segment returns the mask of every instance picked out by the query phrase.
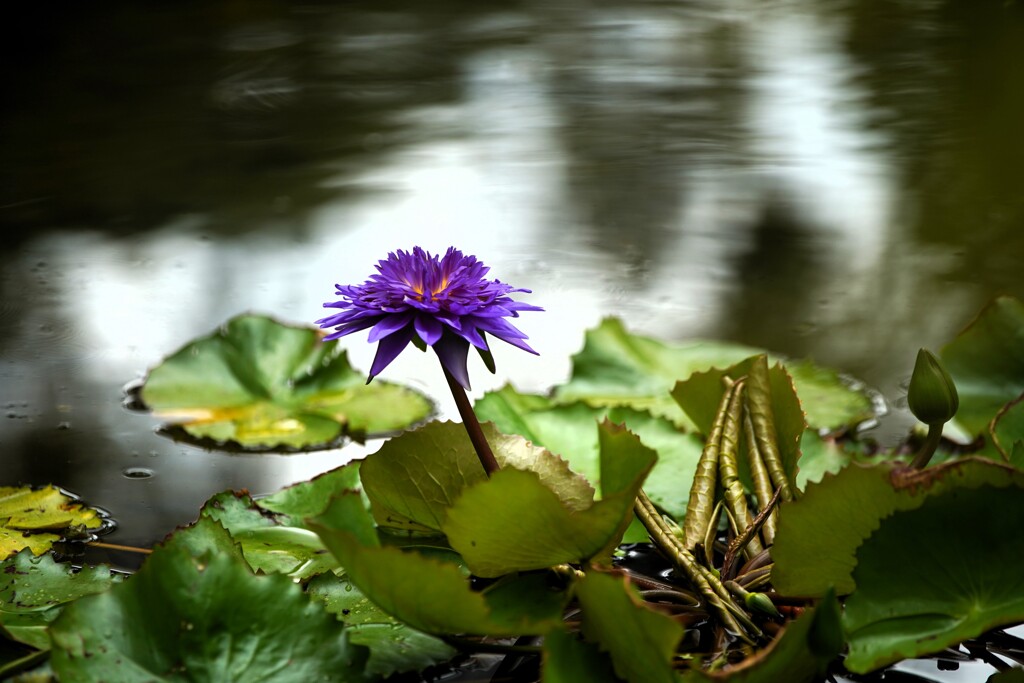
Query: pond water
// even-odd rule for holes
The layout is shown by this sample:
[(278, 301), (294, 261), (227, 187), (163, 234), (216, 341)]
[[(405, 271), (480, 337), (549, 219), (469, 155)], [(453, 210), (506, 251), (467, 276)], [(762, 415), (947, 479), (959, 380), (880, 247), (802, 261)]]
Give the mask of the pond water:
[[(918, 347), (941, 347), (996, 293), (1024, 295), (1024, 135), (1024, 4), (999, 0), (782, 2), (621, 0), (547, 3), (183, 2), (157, 6), (119, 1), (95, 8), (26, 8), (3, 28), (4, 104), (0, 117), (0, 406), (0, 484), (55, 483), (110, 511), (119, 526), (107, 541), (148, 546), (194, 517), (207, 496), (230, 487), (264, 494), (371, 452), (379, 443), (302, 455), (228, 456), (173, 443), (154, 433), (155, 421), (121, 406), (122, 388), (183, 344), (247, 310), (302, 324), (318, 319), (335, 283), (360, 283), (388, 251), (420, 244), (434, 251), (454, 244), (488, 263), (494, 276), (535, 292), (523, 298), (547, 309), (521, 319), (539, 358), (499, 345), (497, 376), (471, 366), (476, 397), (511, 380), (522, 391), (542, 391), (566, 378), (585, 329), (614, 314), (635, 331), (677, 341), (701, 337), (738, 341), (839, 368), (877, 388), (891, 405), (875, 437), (895, 444), (912, 422), (900, 404)], [(437, 366), (426, 354), (405, 354), (385, 375), (434, 395), (442, 417), (457, 415)], [(353, 364), (367, 369), (374, 349), (358, 334), (347, 342)]]

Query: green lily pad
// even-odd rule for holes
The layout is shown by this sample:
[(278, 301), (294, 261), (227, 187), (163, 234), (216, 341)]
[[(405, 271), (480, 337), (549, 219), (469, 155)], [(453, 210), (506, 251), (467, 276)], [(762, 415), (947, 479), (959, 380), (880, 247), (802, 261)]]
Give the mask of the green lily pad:
[(234, 318), (212, 334), (191, 342), (149, 371), (140, 392), (141, 401), (158, 417), (170, 421), (169, 434), (231, 450), (288, 452), (336, 446), (345, 436), (362, 437), (393, 433), (425, 420), (434, 410), (428, 398), (412, 389), (381, 381), (366, 385), (365, 374), (352, 368), (342, 347), (336, 342), (324, 342), (317, 328), (288, 326), (262, 315), (244, 315)]
[(240, 546), (246, 561), (254, 571), (266, 573), (274, 572), (288, 575), (294, 579), (306, 579), (337, 567), (337, 562), (313, 531), (297, 526), (292, 526), (279, 516), (259, 508), (248, 494), (226, 491), (211, 497), (204, 505), (200, 513), (201, 517), (212, 519), (224, 527)]
[(456, 650), (437, 637), (418, 631), (395, 619), (378, 608), (357, 588), (346, 578), (329, 573), (315, 578), (307, 587), (307, 592), (312, 596), (323, 601), (327, 610), (335, 615), (346, 624), (349, 642), (369, 648), (370, 656), (366, 668), (368, 674), (386, 677), (396, 673), (418, 670), (446, 661), (455, 656)]
[(602, 471), (605, 493), (601, 500), (583, 509), (570, 507), (536, 473), (507, 467), (491, 475), (490, 479), (468, 487), (448, 510), (442, 528), (453, 548), (460, 553), (473, 573), (485, 577), (496, 577), (516, 571), (526, 571), (586, 560), (610, 551), (618, 544), (631, 520), (634, 500), (657, 456), (624, 428), (606, 422), (600, 426)]
[(413, 628), (431, 634), (469, 634), (507, 636), (544, 633), (561, 623), (562, 610), (569, 596), (565, 593), (551, 591), (543, 573), (525, 574), (497, 582), (484, 591), (472, 591), (467, 578), (457, 565), (394, 547), (384, 547), (379, 544), (372, 517), (365, 509), (359, 496), (355, 492), (339, 495), (323, 515), (309, 522), (345, 569), (347, 578), (381, 610)]
[(946, 369), (953, 378), (959, 397), (959, 409), (953, 420), (968, 433), (975, 436), (986, 432), (989, 424), (1003, 406), (1024, 393), (1024, 303), (1012, 297), (999, 297), (987, 306), (953, 341), (941, 348), (940, 355)]
[(775, 683), (779, 681), (790, 683), (801, 683), (819, 680), (831, 661), (839, 654), (844, 644), (839, 605), (833, 593), (824, 597), (814, 608), (806, 610), (800, 617), (788, 623), (779, 635), (767, 646), (737, 664), (713, 673), (689, 671), (682, 678), (682, 683), (700, 683), (726, 681), (730, 683)]
[(303, 527), (305, 518), (318, 515), (326, 509), (333, 497), (345, 491), (358, 489), (360, 485), (359, 469), (360, 461), (355, 461), (316, 476), (309, 480), (286, 487), (270, 495), (258, 498), (255, 502), (259, 508), (275, 513), (279, 522), (290, 526)]
[(1024, 485), (1024, 473), (1006, 465), (982, 458), (969, 457), (949, 461), (918, 471), (888, 463), (869, 466), (851, 464), (835, 474), (826, 474), (821, 482), (809, 484), (802, 497), (780, 509), (778, 530), (772, 550), (774, 565), (772, 576), (774, 587), (782, 594), (797, 596), (821, 596), (832, 586), (840, 596), (854, 591), (853, 569), (857, 563), (857, 547), (895, 512), (920, 507), (928, 497), (956, 489), (990, 486), (1004, 487)]
[(0, 487), (0, 559), (8, 557), (27, 547), (36, 556), (45, 552), (55, 543), (70, 535), (81, 538), (83, 530), (99, 530), (105, 527), (105, 520), (100, 512), (84, 505), (55, 486), (50, 485), (38, 488), (28, 487)]
[(560, 629), (554, 629), (545, 636), (543, 655), (543, 682), (548, 683), (577, 683), (582, 680), (591, 683), (619, 683), (623, 680), (614, 675), (610, 658), (595, 645), (584, 641)]
[(928, 497), (917, 509), (895, 512), (858, 550), (854, 578), (857, 588), (845, 601), (844, 622), (851, 646), (844, 665), (852, 672), (865, 673), (902, 659), (933, 653), (996, 627), (1024, 621), (1024, 573), (1020, 569), (1020, 560), (1024, 555), (1024, 481), (1016, 486), (959, 488)]
[(676, 683), (677, 677), (672, 665), (675, 651), (684, 633), (684, 628), (668, 616), (648, 606), (634, 590), (624, 576), (591, 570), (576, 585), (576, 593), (582, 609), (582, 631), (588, 641), (595, 643), (610, 655), (616, 675), (632, 683)]
[(51, 627), (53, 668), (62, 683), (89, 683), (100, 680), (127, 683), (190, 681), (215, 683), (241, 680), (306, 683), (313, 680), (364, 681), (365, 649), (348, 643), (342, 624), (289, 578), (280, 575), (254, 576), (236, 553), (210, 551), (232, 544), (227, 532), (216, 522), (202, 518), (193, 526), (177, 532), (154, 550), (134, 577), (106, 592), (85, 597), (67, 606)]
[[(452, 422), (433, 422), (425, 426), (392, 439), (361, 463), (361, 478), (377, 521), (385, 530), (439, 535), (449, 508), (466, 488), (487, 478), (463, 426)], [(492, 424), (484, 423), (482, 429), (501, 467), (531, 470), (572, 509), (589, 508), (595, 491), (584, 478), (570, 471), (566, 462), (543, 449), (532, 445), (520, 436), (501, 434)]]
[(27, 548), (0, 563), (0, 628), (11, 638), (37, 649), (48, 650), (50, 645), (47, 627), (60, 613), (62, 606), (83, 596), (105, 591), (121, 579), (121, 575), (111, 573), (108, 566), (87, 566), (76, 572), (69, 564), (57, 563), (49, 553), (37, 557)]
[(603, 420), (624, 425), (638, 436), (643, 444), (657, 451), (658, 460), (644, 485), (645, 491), (655, 504), (679, 519), (685, 515), (688, 491), (703, 447), (703, 440), (695, 434), (685, 433), (669, 419), (627, 406), (597, 407), (580, 402), (560, 406), (542, 396), (520, 394), (509, 384), (499, 390), (485, 394), (474, 406), (480, 419), (493, 421), (502, 432), (519, 434), (567, 460), (571, 468), (596, 484), (600, 479), (598, 424)]
[[(679, 345), (669, 345), (654, 339), (629, 333), (618, 318), (606, 318), (598, 327), (587, 332), (583, 350), (573, 357), (573, 374), (569, 382), (555, 389), (555, 398), (560, 402), (583, 401), (595, 406), (628, 405), (669, 419), (687, 430), (696, 427), (668, 394), (676, 382), (711, 368), (727, 368), (764, 351), (752, 347), (701, 340)], [(770, 356), (773, 361), (782, 360), (793, 379), (797, 392), (803, 400), (808, 423), (812, 428), (838, 430), (858, 423), (875, 415), (870, 400), (863, 392), (852, 389), (849, 383), (833, 371), (819, 367), (809, 361), (793, 361)]]

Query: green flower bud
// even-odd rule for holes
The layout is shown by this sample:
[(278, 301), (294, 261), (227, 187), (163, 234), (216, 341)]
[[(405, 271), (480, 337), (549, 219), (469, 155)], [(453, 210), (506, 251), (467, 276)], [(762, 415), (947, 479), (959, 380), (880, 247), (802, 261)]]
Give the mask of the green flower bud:
[(958, 394), (953, 380), (933, 354), (922, 347), (918, 353), (908, 392), (908, 405), (913, 414), (921, 421), (929, 425), (945, 423), (953, 417), (957, 411), (959, 403)]
[(757, 592), (749, 592), (744, 597), (744, 601), (747, 608), (770, 616), (777, 617), (780, 615), (771, 599), (763, 593)]

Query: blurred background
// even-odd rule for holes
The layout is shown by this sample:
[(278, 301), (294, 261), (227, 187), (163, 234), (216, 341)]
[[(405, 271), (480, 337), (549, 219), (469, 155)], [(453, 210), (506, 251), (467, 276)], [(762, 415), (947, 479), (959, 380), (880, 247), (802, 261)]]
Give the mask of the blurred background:
[[(0, 129), (0, 485), (54, 483), (109, 511), (120, 525), (107, 541), (148, 546), (195, 517), (207, 496), (230, 487), (265, 494), (371, 452), (379, 443), (301, 455), (234, 456), (176, 444), (154, 433), (155, 420), (122, 407), (123, 388), (182, 345), (243, 311), (269, 313), (288, 323), (313, 324), (338, 283), (361, 283), (388, 251), (420, 245), (438, 252), (453, 244), (490, 264), (492, 276), (535, 292), (522, 298), (547, 309), (520, 319), (540, 358), (497, 344), (497, 376), (472, 359), (475, 397), (510, 381), (522, 391), (542, 392), (566, 379), (587, 328), (614, 314), (633, 331), (674, 341), (707, 338), (741, 342), (836, 367), (882, 392), (891, 408), (874, 432), (879, 441), (897, 444), (912, 422), (901, 402), (918, 347), (939, 349), (996, 294), (1024, 295), (1024, 4), (1010, 0), (682, 1), (364, 2), (191, 1), (144, 3), (115, 0), (102, 5), (26, 3), (3, 21)], [(458, 419), (437, 364), (427, 354), (405, 353), (384, 377), (416, 386), (437, 398), (440, 416)], [(367, 370), (374, 350), (362, 334), (346, 340), (354, 365)]]

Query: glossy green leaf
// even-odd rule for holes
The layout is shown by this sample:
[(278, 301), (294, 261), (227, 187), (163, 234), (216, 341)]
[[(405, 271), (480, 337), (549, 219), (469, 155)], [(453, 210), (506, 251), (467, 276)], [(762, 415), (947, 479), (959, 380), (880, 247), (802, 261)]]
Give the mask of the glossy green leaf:
[(359, 467), (361, 461), (355, 461), (316, 476), (309, 480), (286, 487), (270, 495), (256, 499), (255, 503), (259, 508), (276, 513), (279, 522), (290, 526), (303, 527), (305, 518), (318, 515), (327, 508), (331, 499), (345, 491), (354, 490), (360, 486)]
[(917, 509), (895, 512), (857, 551), (857, 565), (853, 574), (857, 589), (845, 600), (844, 623), (849, 635), (850, 650), (844, 664), (851, 672), (864, 673), (902, 659), (921, 656), (978, 636), (992, 628), (1024, 621), (1024, 575), (1019, 564), (1024, 554), (1024, 481), (1015, 486), (959, 488), (928, 497)]
[(521, 394), (507, 384), (500, 390), (488, 393), (475, 403), (475, 408), (481, 419), (493, 421), (502, 432), (519, 434), (567, 460), (571, 468), (593, 482), (599, 482), (600, 472), (597, 424), (605, 419), (624, 425), (637, 435), (645, 445), (657, 451), (658, 461), (644, 485), (645, 490), (653, 502), (680, 520), (685, 514), (686, 497), (703, 445), (698, 435), (685, 433), (668, 419), (626, 406), (612, 407), (596, 407), (580, 402), (567, 405), (557, 405), (545, 397)]
[(141, 398), (156, 416), (172, 422), (191, 439), (210, 439), (223, 448), (231, 446), (245, 450), (309, 450), (336, 444), (343, 436), (392, 433), (424, 420), (434, 410), (430, 401), (417, 391), (378, 380), (367, 386), (365, 374), (352, 368), (338, 342), (324, 342), (317, 328), (288, 326), (262, 315), (243, 315), (232, 319), (211, 335), (193, 341), (150, 370), (141, 389)]
[(677, 680), (672, 664), (675, 651), (684, 633), (683, 627), (668, 616), (648, 606), (638, 595), (624, 576), (597, 571), (589, 571), (576, 585), (576, 593), (582, 609), (582, 630), (586, 638), (610, 655), (616, 675), (631, 683), (672, 683)]
[(1012, 297), (1000, 297), (987, 306), (956, 338), (941, 349), (940, 355), (945, 367), (955, 382), (959, 396), (959, 408), (954, 421), (972, 436), (986, 432), (988, 425), (1005, 404), (1024, 394), (1024, 303)]
[(82, 598), (68, 606), (51, 627), (53, 667), (62, 683), (191, 681), (215, 683), (250, 680), (304, 683), (315, 680), (363, 681), (366, 650), (348, 643), (342, 624), (286, 576), (255, 576), (236, 554), (208, 551), (231, 543), (227, 532), (215, 522), (203, 518), (193, 526), (177, 532), (156, 549), (131, 579), (106, 592)]
[(307, 592), (312, 596), (323, 601), (328, 611), (336, 615), (347, 627), (349, 642), (367, 647), (371, 653), (365, 670), (369, 674), (386, 677), (396, 673), (422, 669), (448, 660), (455, 656), (456, 651), (442, 640), (409, 627), (382, 611), (346, 578), (329, 573), (316, 577), (307, 587)]
[(268, 573), (274, 572), (288, 575), (296, 579), (304, 579), (337, 567), (336, 561), (312, 530), (290, 525), (284, 519), (257, 506), (248, 494), (227, 491), (211, 497), (201, 510), (201, 516), (214, 520), (227, 529), (231, 536), (240, 546), (247, 562), (254, 571)]
[(112, 574), (107, 566), (87, 566), (76, 572), (71, 565), (56, 562), (49, 553), (35, 557), (28, 548), (0, 563), (0, 626), (11, 638), (38, 649), (50, 649), (47, 627), (60, 613), (62, 606), (83, 596), (105, 591), (121, 579), (120, 575)]
[(554, 629), (545, 636), (543, 655), (543, 682), (548, 683), (579, 683), (583, 681), (590, 683), (618, 683), (623, 680), (614, 675), (610, 658), (595, 645), (584, 641), (575, 635), (560, 629)]
[(634, 499), (658, 456), (623, 428), (605, 422), (601, 426), (601, 457), (605, 496), (585, 509), (571, 508), (535, 473), (507, 467), (493, 474), (489, 479), (468, 487), (449, 509), (442, 527), (450, 543), (463, 557), (473, 573), (485, 577), (494, 577), (517, 571), (525, 571), (586, 560), (606, 552), (618, 544), (631, 519)]
[(372, 517), (366, 512), (358, 495), (350, 492), (337, 498), (325, 513), (310, 523), (345, 569), (347, 578), (381, 610), (417, 630), (435, 634), (461, 633), (500, 636), (512, 636), (544, 633), (561, 623), (561, 614), (568, 596), (561, 592), (552, 592), (545, 582), (544, 573), (528, 574), (498, 582), (482, 593), (471, 590), (466, 576), (457, 565), (394, 547), (381, 547), (374, 531)]
[[(570, 382), (555, 389), (555, 396), (559, 402), (583, 401), (596, 406), (625, 405), (648, 410), (655, 415), (666, 417), (684, 428), (691, 429), (695, 426), (668, 394), (677, 381), (689, 378), (693, 373), (715, 368), (726, 368), (763, 351), (755, 348), (719, 342), (695, 341), (677, 345), (669, 345), (657, 340), (628, 332), (617, 318), (607, 318), (597, 328), (587, 331), (584, 347), (573, 359), (573, 373)], [(814, 428), (839, 429), (873, 417), (872, 405), (866, 395), (853, 389), (833, 371), (818, 367), (811, 362), (785, 360), (785, 366), (792, 376), (807, 413), (807, 422)]]
[[(450, 422), (434, 422), (391, 439), (361, 463), (361, 479), (378, 523), (386, 530), (439, 534), (449, 509), (466, 487), (482, 482), (487, 478), (462, 424)], [(570, 471), (566, 462), (543, 449), (532, 445), (521, 436), (501, 434), (493, 425), (485, 423), (482, 428), (499, 464), (504, 468), (515, 468), (532, 471), (572, 509), (588, 508), (595, 492), (585, 478)]]
[(709, 681), (736, 683), (806, 683), (821, 680), (821, 676), (829, 664), (840, 652), (844, 644), (839, 604), (834, 595), (829, 593), (814, 608), (806, 610), (800, 617), (788, 623), (768, 646), (759, 650), (739, 663), (710, 674), (697, 671), (689, 671), (682, 678), (682, 683), (705, 683)]
[(53, 544), (69, 534), (80, 535), (81, 530), (96, 530), (104, 527), (104, 521), (99, 512), (82, 504), (56, 487), (49, 485), (42, 487), (0, 487), (0, 559), (8, 557), (26, 548), (38, 555), (48, 550)]
[(987, 485), (1003, 487), (1024, 485), (1024, 473), (1005, 465), (981, 458), (963, 458), (945, 462), (920, 471), (889, 464), (870, 466), (850, 465), (835, 474), (826, 474), (820, 483), (810, 483), (800, 500), (785, 505), (780, 511), (778, 530), (772, 552), (774, 563), (772, 578), (776, 590), (785, 595), (802, 596), (823, 595), (831, 586), (842, 596), (854, 590), (853, 568), (857, 564), (856, 551), (863, 541), (884, 523), (885, 518), (897, 511), (918, 508), (930, 496), (961, 488), (975, 488)]

